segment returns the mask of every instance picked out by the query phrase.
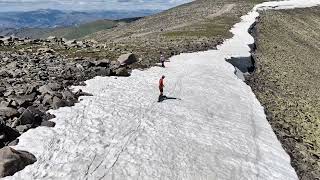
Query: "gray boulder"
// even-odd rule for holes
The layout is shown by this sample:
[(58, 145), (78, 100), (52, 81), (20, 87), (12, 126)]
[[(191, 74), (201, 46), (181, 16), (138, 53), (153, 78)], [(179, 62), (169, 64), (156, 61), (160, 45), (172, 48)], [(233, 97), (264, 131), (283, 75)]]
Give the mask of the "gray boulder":
[(71, 41), (67, 41), (66, 40), (65, 45), (69, 47), (73, 47), (77, 45), (77, 41), (75, 40), (69, 40)]
[(106, 59), (102, 59), (102, 60), (97, 61), (93, 64), (95, 64), (95, 66), (104, 67), (109, 67), (110, 65), (110, 60)]
[[(6, 126), (6, 123), (3, 119), (2, 121), (0, 116), (0, 130), (1, 138), (0, 142), (9, 142), (15, 139), (21, 135), (15, 130), (10, 127)], [(0, 145), (0, 148), (4, 147)]]
[(42, 85), (44, 86), (39, 87), (38, 91), (42, 94), (48, 94), (53, 95), (56, 93), (53, 91), (56, 91), (62, 88), (62, 86), (57, 83), (49, 83), (46, 85)]
[(2, 100), (0, 103), (0, 108), (3, 107), (8, 107), (10, 103), (10, 102)]
[(10, 59), (11, 58), (5, 57), (1, 59), (4, 61), (2, 62), (8, 62)]
[(57, 37), (53, 36), (49, 36), (47, 39), (47, 40), (52, 41), (56, 41), (57, 39)]
[(32, 93), (36, 92), (36, 86), (34, 85), (29, 85), (26, 90), (25, 94), (32, 94)]
[(56, 83), (48, 83), (47, 85), (51, 90), (56, 91), (60, 89), (61, 89), (62, 86), (60, 84)]
[(116, 69), (120, 67), (120, 62), (116, 61), (111, 61), (110, 64), (110, 69)]
[(37, 161), (35, 156), (28, 152), (24, 151), (18, 151), (13, 149), (9, 147), (5, 147), (1, 149), (0, 150), (0, 177), (3, 177), (12, 175), (17, 172), (23, 169), (28, 165), (32, 164)]
[(126, 68), (118, 68), (118, 70), (117, 68), (115, 72), (116, 76), (126, 76), (124, 77), (130, 76), (130, 74)]
[(26, 109), (23, 107), (22, 107), (18, 109), (19, 114), (22, 114)]
[(54, 127), (55, 126), (55, 122), (49, 121), (43, 121), (41, 124), (41, 126), (50, 127)]
[(13, 99), (17, 102), (17, 104), (20, 106), (24, 106), (29, 104), (34, 101), (36, 97), (36, 93), (34, 93), (36, 92), (32, 93), (28, 95), (20, 96)]
[(2, 94), (7, 97), (8, 96), (13, 95), (11, 94), (15, 94), (15, 91), (11, 89), (9, 90), (8, 90), (4, 93)]
[(10, 69), (14, 69), (18, 68), (18, 63), (15, 61), (12, 62), (6, 65), (7, 68)]
[(0, 94), (3, 94), (6, 90), (6, 88), (4, 87), (0, 87)]
[(16, 109), (17, 109), (18, 105), (16, 101), (14, 99), (10, 99), (9, 105), (8, 106), (12, 107)]
[(64, 107), (65, 106), (65, 102), (59, 98), (55, 96), (53, 97), (52, 108), (55, 109), (59, 109), (57, 108)]
[(0, 117), (5, 117), (9, 118), (19, 115), (19, 113), (16, 109), (9, 107), (1, 107), (0, 105)]
[(20, 125), (28, 125), (37, 126), (41, 124), (42, 119), (46, 114), (38, 109), (34, 107), (30, 106), (22, 113), (18, 120), (17, 120), (11, 125), (14, 127)]
[(16, 139), (14, 140), (9, 143), (8, 142), (8, 146), (14, 146), (18, 145), (19, 141), (19, 139)]
[(20, 132), (21, 133), (23, 133), (29, 130), (32, 126), (30, 125), (20, 125), (16, 127), (16, 130)]
[(101, 67), (96, 67), (95, 70), (96, 74), (95, 72), (95, 76), (100, 76), (104, 77), (105, 76), (109, 76), (111, 74), (111, 70), (107, 68)]
[(35, 120), (35, 115), (29, 110), (31, 109), (26, 109), (21, 115), (18, 121), (19, 121), (19, 125), (22, 125), (33, 124)]
[[(47, 113), (41, 117), (44, 119), (42, 119), (43, 121), (42, 122), (44, 122), (52, 119), (56, 117), (55, 115), (48, 113)], [(41, 123), (41, 124), (42, 124), (43, 123)]]
[(61, 92), (63, 99), (67, 100), (68, 101), (77, 101), (77, 100), (74, 94), (70, 91), (66, 89), (67, 90), (65, 90)]
[(44, 105), (51, 105), (52, 103), (52, 98), (54, 98), (50, 95), (48, 94), (45, 94), (43, 98), (42, 103)]
[(47, 85), (42, 85), (44, 86), (39, 87), (38, 91), (42, 94), (53, 94), (54, 93), (52, 89)]
[(89, 60), (83, 60), (82, 62), (81, 60), (81, 65), (86, 69), (96, 65), (96, 64), (92, 62)]
[(74, 94), (78, 97), (83, 96), (93, 96), (93, 94), (88, 93), (84, 92), (80, 89)]
[(1, 71), (0, 69), (0, 76), (3, 77), (8, 77), (10, 75), (7, 70), (2, 69)]
[(122, 65), (129, 65), (134, 63), (137, 62), (137, 59), (133, 53), (127, 53), (129, 54), (124, 54), (119, 57), (117, 61)]
[(6, 88), (4, 87), (0, 87), (0, 93), (6, 92)]
[(80, 64), (76, 64), (77, 69), (82, 72), (86, 71), (85, 70), (84, 67)]

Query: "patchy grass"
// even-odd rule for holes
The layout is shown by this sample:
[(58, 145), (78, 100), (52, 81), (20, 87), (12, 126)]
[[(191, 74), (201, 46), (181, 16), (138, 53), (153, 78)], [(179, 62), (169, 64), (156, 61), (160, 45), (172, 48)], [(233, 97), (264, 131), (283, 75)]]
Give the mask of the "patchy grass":
[(89, 34), (91, 34), (95, 32), (107, 29), (109, 29), (117, 25), (117, 22), (109, 20), (100, 20), (90, 23), (84, 24), (77, 27), (64, 28), (53, 32), (49, 34), (45, 35), (47, 36), (52, 35), (59, 37), (63, 37), (67, 39), (78, 39), (83, 37)]
[(221, 37), (228, 36), (231, 34), (229, 30), (232, 26), (232, 25), (236, 23), (238, 19), (235, 17), (224, 16), (220, 16), (210, 20), (209, 19), (203, 22), (195, 24), (191, 26), (184, 27), (183, 30), (173, 31), (164, 33), (163, 35), (170, 38), (176, 38), (189, 36), (196, 37), (208, 37), (206, 38), (221, 36)]
[(88, 49), (76, 48), (64, 49), (66, 48), (55, 48), (54, 50), (59, 54), (60, 54), (67, 58), (83, 58), (102, 59), (107, 59), (114, 60), (117, 58), (118, 54), (112, 51), (108, 51), (104, 49), (98, 49), (92, 50)]

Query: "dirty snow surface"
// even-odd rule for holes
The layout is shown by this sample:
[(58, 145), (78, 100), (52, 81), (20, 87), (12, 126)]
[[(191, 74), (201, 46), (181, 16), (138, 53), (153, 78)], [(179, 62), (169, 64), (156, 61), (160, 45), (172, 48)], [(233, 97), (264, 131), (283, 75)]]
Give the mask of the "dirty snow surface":
[[(242, 18), (242, 22), (235, 25), (231, 31), (236, 35), (228, 40), (216, 50), (189, 54), (182, 54), (171, 58), (166, 69), (156, 67), (143, 71), (134, 71), (131, 77), (127, 78), (103, 77), (97, 77), (86, 82), (86, 87), (74, 87), (92, 93), (93, 97), (81, 97), (82, 101), (74, 106), (52, 111), (57, 117), (53, 121), (58, 124), (53, 128), (40, 127), (29, 131), (21, 136), (19, 144), (13, 148), (29, 151), (37, 157), (38, 161), (6, 179), (185, 179), (297, 179), (297, 175), (290, 164), (290, 159), (281, 146), (267, 121), (262, 107), (249, 87), (234, 74), (235, 68), (224, 60), (232, 56), (249, 56), (249, 49), (247, 44), (253, 43), (253, 39), (246, 31), (258, 15), (258, 12), (252, 12)], [(319, 1), (291, 1), (259, 5), (259, 7), (266, 6), (285, 5), (286, 9), (295, 3), (299, 6), (310, 6), (319, 4)], [(181, 99), (168, 99), (158, 104), (158, 81), (162, 74), (166, 75), (165, 84), (165, 94), (169, 97)]]

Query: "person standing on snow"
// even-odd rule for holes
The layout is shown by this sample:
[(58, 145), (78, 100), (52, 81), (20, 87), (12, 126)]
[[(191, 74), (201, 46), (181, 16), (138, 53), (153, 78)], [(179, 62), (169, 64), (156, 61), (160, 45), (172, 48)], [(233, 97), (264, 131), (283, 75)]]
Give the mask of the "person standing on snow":
[(165, 76), (163, 75), (159, 81), (159, 85), (160, 95), (162, 98), (163, 94), (164, 82)]
[(164, 68), (165, 68), (164, 61), (165, 63), (165, 59), (162, 53), (160, 57), (161, 66)]

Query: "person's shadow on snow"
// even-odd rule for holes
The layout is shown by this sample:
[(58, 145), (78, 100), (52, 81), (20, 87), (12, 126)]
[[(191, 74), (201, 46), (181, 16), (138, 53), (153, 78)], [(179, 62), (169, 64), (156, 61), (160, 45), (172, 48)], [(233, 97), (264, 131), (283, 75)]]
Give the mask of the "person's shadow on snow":
[(171, 97), (163, 95), (159, 95), (158, 102), (162, 102), (166, 100), (182, 100), (179, 98)]

